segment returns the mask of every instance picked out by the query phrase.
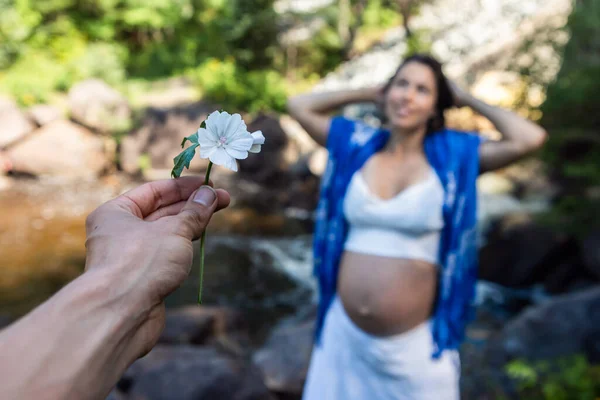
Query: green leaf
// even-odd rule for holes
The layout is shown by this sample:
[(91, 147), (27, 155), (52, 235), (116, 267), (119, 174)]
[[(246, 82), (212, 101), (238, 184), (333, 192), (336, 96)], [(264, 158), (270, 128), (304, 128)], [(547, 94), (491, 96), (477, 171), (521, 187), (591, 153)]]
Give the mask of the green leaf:
[(194, 158), (196, 148), (200, 145), (194, 144), (187, 148), (177, 156), (174, 159), (174, 166), (171, 172), (171, 176), (174, 178), (178, 178), (181, 174), (184, 167), (189, 169), (190, 161)]
[(197, 133), (195, 133), (185, 138), (184, 138), (181, 144), (182, 149), (187, 141), (189, 141), (193, 144), (199, 145)]

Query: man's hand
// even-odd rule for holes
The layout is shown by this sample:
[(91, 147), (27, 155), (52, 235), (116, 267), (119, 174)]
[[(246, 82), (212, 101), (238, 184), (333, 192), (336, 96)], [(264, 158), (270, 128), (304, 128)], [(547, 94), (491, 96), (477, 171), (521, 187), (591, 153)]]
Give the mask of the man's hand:
[(106, 203), (90, 214), (86, 222), (87, 242), (86, 271), (104, 269), (115, 283), (115, 288), (136, 313), (146, 316), (139, 329), (132, 344), (139, 349), (139, 355), (146, 353), (154, 346), (163, 327), (165, 316), (163, 299), (180, 285), (189, 274), (193, 256), (192, 241), (200, 237), (215, 211), (228, 206), (230, 198), (226, 191), (205, 186), (199, 187), (203, 180), (198, 177), (183, 177), (173, 180), (157, 181), (140, 186)]
[(4, 330), (0, 331), (0, 397), (14, 400), (40, 398), (49, 399), (103, 399), (132, 362), (149, 351), (157, 341), (165, 321), (164, 298), (179, 286), (188, 275), (193, 257), (192, 240), (200, 237), (214, 212), (228, 205), (230, 200), (227, 192), (203, 186), (201, 177), (185, 177), (145, 184), (99, 207), (87, 219), (87, 248), (86, 271), (37, 308)]

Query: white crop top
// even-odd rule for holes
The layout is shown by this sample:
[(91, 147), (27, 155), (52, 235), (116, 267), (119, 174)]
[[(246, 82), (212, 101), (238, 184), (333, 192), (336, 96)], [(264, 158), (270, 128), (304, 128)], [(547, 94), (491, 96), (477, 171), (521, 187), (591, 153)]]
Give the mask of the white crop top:
[(343, 206), (345, 216), (349, 224), (349, 231), (344, 246), (345, 250), (361, 253), (383, 256), (422, 260), (438, 265), (438, 253), (441, 231), (444, 225), (442, 211), (444, 199), (444, 190), (435, 172), (432, 168), (428, 178), (408, 187), (393, 198), (384, 200), (373, 194), (369, 189), (359, 169), (354, 175), (347, 190)]

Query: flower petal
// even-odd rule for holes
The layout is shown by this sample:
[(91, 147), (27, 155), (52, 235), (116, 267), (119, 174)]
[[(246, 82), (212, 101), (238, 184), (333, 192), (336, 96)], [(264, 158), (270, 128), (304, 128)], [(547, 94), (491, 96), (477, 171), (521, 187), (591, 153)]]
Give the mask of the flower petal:
[(203, 147), (210, 146), (214, 146), (218, 141), (218, 137), (208, 130), (203, 128), (199, 128), (197, 132), (198, 140), (199, 145), (200, 144), (201, 148)]
[(252, 146), (248, 151), (252, 153), (259, 153), (261, 150), (261, 145), (265, 143), (265, 138), (262, 133), (263, 132), (259, 130), (251, 134), (251, 135), (253, 139), (253, 144)]
[(246, 126), (244, 122), (239, 114), (232, 114), (228, 119), (225, 126), (224, 133), (228, 140), (235, 137), (238, 133), (247, 132)]
[(225, 147), (231, 148), (235, 150), (242, 151), (248, 151), (252, 146), (253, 142), (252, 138), (250, 134), (245, 134), (247, 135), (237, 137), (227, 143)]
[(221, 165), (234, 171), (237, 171), (237, 163), (234, 161), (236, 160), (227, 153), (224, 148), (217, 147), (214, 152), (210, 156), (210, 161), (217, 165)]
[(265, 143), (265, 138), (262, 132), (263, 131), (258, 130), (258, 131), (251, 133), (251, 135), (253, 139), (253, 145), (257, 145), (255, 144), (261, 145)]
[(220, 125), (221, 112), (215, 111), (209, 115), (205, 121), (205, 125), (207, 134), (211, 135), (209, 137), (216, 141), (219, 139)]
[(200, 149), (199, 156), (202, 158), (210, 158), (213, 153), (215, 152), (218, 147), (213, 145), (209, 146), (201, 146)]
[(218, 140), (222, 135), (223, 137), (228, 122), (231, 116), (229, 113), (225, 112), (214, 111), (214, 112), (210, 114), (206, 121), (206, 129), (215, 135), (215, 139)]
[(248, 150), (240, 150), (233, 148), (230, 146), (225, 146), (224, 148), (229, 155), (237, 159), (246, 159), (248, 156)]
[(236, 160), (233, 158), (230, 159), (230, 164), (226, 167), (228, 168), (235, 172), (239, 171), (238, 170), (238, 166)]
[(229, 144), (241, 139), (248, 140), (252, 140), (252, 138), (249, 132), (247, 131), (245, 123), (242, 122), (237, 130), (229, 135), (227, 140), (227, 144)]

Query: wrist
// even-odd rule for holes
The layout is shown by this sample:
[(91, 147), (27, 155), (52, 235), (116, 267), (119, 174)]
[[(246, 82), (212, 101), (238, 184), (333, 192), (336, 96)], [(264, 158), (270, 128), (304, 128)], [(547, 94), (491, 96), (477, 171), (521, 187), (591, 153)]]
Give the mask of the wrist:
[(469, 107), (475, 110), (481, 102), (475, 97), (469, 93), (465, 92), (460, 96), (458, 100), (461, 105), (464, 106)]
[(68, 314), (71, 323), (63, 328), (60, 341), (56, 344), (56, 348), (63, 349), (70, 345), (78, 351), (71, 361), (73, 381), (71, 387), (72, 392), (83, 397), (90, 396), (93, 389), (109, 389), (124, 371), (138, 357), (138, 352), (133, 344), (134, 336), (138, 329), (149, 316), (131, 300), (131, 295), (127, 291), (127, 280), (110, 268), (101, 268), (84, 273), (73, 282), (57, 308), (57, 312), (65, 319)]
[(380, 87), (366, 87), (368, 88), (361, 89), (361, 101), (372, 102), (376, 102), (379, 96), (380, 91)]
[(138, 318), (119, 298), (118, 291), (114, 291), (114, 278), (100, 270), (87, 272), (66, 286), (54, 296), (4, 332), (0, 345), (2, 349), (4, 366), (10, 366), (13, 376), (19, 378), (4, 382), (4, 389), (13, 399), (36, 398), (41, 394), (46, 398), (100, 398), (106, 394), (120, 375), (135, 358), (130, 349), (131, 339), (140, 323)]

